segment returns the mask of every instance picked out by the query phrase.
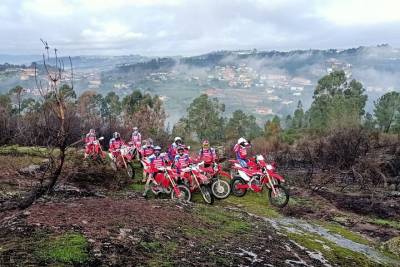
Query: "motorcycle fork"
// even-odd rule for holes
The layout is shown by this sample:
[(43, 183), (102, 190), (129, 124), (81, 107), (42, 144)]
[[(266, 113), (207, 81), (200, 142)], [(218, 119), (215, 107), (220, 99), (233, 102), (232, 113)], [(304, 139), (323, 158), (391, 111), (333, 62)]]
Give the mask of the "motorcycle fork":
[(273, 181), (273, 180), (269, 174), (267, 173), (266, 175), (268, 179), (268, 183), (271, 188), (272, 191), (275, 197), (277, 194)]
[(197, 178), (192, 172), (192, 178), (195, 182), (197, 188), (200, 188), (200, 184), (197, 179)]
[(125, 168), (126, 170), (127, 168), (127, 164), (125, 160), (124, 156), (120, 155), (124, 164)]
[(178, 198), (180, 198), (181, 191), (180, 193), (180, 191), (177, 187), (175, 182), (169, 175), (167, 171), (166, 170), (164, 176), (165, 174), (166, 178), (167, 176), (172, 186), (172, 190), (174, 190), (176, 195), (177, 195)]

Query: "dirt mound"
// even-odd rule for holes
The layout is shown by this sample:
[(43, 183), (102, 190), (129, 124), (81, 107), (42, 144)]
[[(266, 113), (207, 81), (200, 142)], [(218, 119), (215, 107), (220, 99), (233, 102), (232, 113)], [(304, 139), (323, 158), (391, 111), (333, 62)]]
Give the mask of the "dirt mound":
[(269, 264), (277, 266), (298, 262), (302, 262), (301, 266), (312, 265), (321, 266), (320, 262), (313, 259), (303, 250), (291, 242), (283, 235), (261, 220), (247, 217), (240, 212), (228, 211), (222, 208), (185, 203), (174, 202), (170, 200), (144, 200), (132, 193), (117, 197), (92, 197), (66, 200), (60, 199), (35, 204), (22, 214), (10, 216), (6, 223), (0, 224), (0, 241), (7, 245), (4, 251), (0, 251), (0, 259), (5, 264), (41, 265), (52, 262), (37, 261), (35, 249), (43, 240), (42, 235), (48, 240), (54, 240), (53, 236), (59, 236), (70, 232), (83, 234), (88, 242), (88, 260), (83, 266), (134, 266), (138, 265), (155, 266), (163, 265), (186, 266), (265, 266)]
[(378, 198), (364, 195), (352, 195), (335, 192), (337, 193), (326, 191), (319, 191), (318, 194), (333, 203), (337, 208), (351, 211), (359, 214), (368, 215), (373, 215), (382, 218), (387, 218), (400, 219), (400, 203), (398, 199), (392, 197), (388, 197), (382, 196)]

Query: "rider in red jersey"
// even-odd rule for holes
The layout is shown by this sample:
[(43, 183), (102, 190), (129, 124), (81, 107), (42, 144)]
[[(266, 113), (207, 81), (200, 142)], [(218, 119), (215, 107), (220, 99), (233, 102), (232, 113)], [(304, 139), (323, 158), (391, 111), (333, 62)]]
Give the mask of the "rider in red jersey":
[(131, 137), (131, 142), (135, 145), (136, 149), (140, 150), (141, 146), (142, 138), (141, 133), (139, 131), (138, 127), (133, 127), (133, 131)]
[(89, 133), (88, 134), (87, 133), (84, 142), (85, 140), (85, 149), (84, 158), (86, 159), (90, 153), (94, 152), (98, 153), (98, 151), (94, 151), (94, 149), (96, 149), (95, 145), (92, 143), (97, 140), (96, 135), (96, 133), (94, 129), (90, 129)]
[(242, 137), (238, 139), (237, 143), (234, 147), (233, 149), (235, 153), (237, 159), (242, 167), (246, 168), (248, 167), (247, 152), (247, 147), (248, 149), (251, 145), (250, 144), (245, 138)]
[(166, 160), (165, 156), (161, 155), (161, 147), (155, 145), (154, 150), (154, 154), (153, 154), (149, 157), (150, 169), (152, 171), (146, 180), (145, 189), (143, 193), (143, 197), (146, 197), (149, 189), (149, 185), (151, 181), (152, 182), (159, 171), (159, 168), (167, 166), (166, 165)]
[(114, 158), (117, 158), (120, 154), (121, 156), (120, 148), (124, 145), (126, 145), (124, 141), (122, 140), (120, 135), (118, 132), (114, 132), (113, 134), (113, 138), (110, 140), (109, 145), (109, 150)]
[(202, 149), (200, 149), (199, 153), (199, 157), (200, 161), (204, 161), (204, 167), (209, 167), (217, 158), (217, 156), (214, 148), (210, 147), (210, 144), (208, 140), (204, 140), (202, 144)]

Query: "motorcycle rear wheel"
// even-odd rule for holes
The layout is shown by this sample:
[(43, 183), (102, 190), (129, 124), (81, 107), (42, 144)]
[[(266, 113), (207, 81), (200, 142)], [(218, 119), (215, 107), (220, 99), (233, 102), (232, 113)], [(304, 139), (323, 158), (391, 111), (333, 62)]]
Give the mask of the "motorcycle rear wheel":
[(242, 178), (238, 176), (235, 176), (231, 181), (231, 190), (232, 194), (238, 197), (243, 197), (247, 192), (247, 190), (245, 189), (238, 189), (237, 190), (236, 185), (240, 184), (245, 185), (246, 183), (246, 181)]
[(231, 191), (231, 189), (230, 185), (227, 181), (220, 179), (218, 179), (214, 181), (213, 182), (211, 185), (211, 189), (214, 196), (218, 199), (224, 199), (228, 197)]
[(289, 193), (287, 188), (280, 184), (276, 184), (275, 186), (274, 184), (275, 191), (279, 193), (275, 196), (272, 190), (273, 189), (268, 189), (268, 196), (270, 204), (276, 207), (281, 208), (285, 207), (288, 204), (289, 200)]
[(212, 193), (210, 186), (206, 185), (200, 185), (200, 189), (203, 199), (206, 203), (211, 205), (212, 204), (214, 203), (214, 195)]

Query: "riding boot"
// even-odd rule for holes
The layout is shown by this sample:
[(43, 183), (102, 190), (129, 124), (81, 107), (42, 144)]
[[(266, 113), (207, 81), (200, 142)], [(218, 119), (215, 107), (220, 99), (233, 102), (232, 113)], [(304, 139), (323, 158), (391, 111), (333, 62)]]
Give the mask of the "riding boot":
[(145, 188), (142, 196), (145, 197), (147, 196), (147, 192), (149, 191), (150, 187), (151, 178), (150, 175), (147, 179), (145, 186)]

